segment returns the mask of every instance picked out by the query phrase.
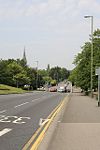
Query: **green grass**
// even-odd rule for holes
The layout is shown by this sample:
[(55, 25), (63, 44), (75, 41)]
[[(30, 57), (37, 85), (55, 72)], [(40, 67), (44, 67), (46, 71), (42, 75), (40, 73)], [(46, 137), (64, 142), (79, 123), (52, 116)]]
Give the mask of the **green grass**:
[(0, 94), (15, 94), (24, 93), (27, 92), (21, 89), (22, 88), (17, 88), (5, 85), (1, 84), (0, 85)]

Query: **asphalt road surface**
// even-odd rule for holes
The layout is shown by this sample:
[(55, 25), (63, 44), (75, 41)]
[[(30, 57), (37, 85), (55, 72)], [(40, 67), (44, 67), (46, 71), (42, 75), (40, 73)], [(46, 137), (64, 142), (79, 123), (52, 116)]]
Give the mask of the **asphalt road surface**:
[(26, 143), (27, 143), (30, 138), (38, 128), (39, 126), (40, 117), (41, 118), (46, 119), (53, 110), (60, 102), (65, 96), (67, 94), (61, 93), (56, 93), (44, 92), (38, 91), (40, 92), (34, 91), (36, 92), (24, 94), (6, 95), (1, 95), (0, 98), (0, 150), (21, 150)]

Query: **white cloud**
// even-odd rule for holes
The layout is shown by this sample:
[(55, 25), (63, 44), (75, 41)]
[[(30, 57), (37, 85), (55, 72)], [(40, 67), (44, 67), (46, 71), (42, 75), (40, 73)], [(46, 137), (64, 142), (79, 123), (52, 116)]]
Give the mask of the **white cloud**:
[[(95, 0), (54, 0), (42, 1), (37, 3), (31, 0), (32, 1), (22, 0), (13, 0), (15, 1), (9, 0), (0, 0), (1, 1), (0, 8), (0, 18), (2, 18), (2, 19), (6, 17), (7, 18), (21, 17), (27, 15), (25, 16), (40, 15), (49, 15), (54, 13), (59, 12), (63, 13), (63, 15), (73, 14), (74, 15), (75, 10), (77, 13), (78, 10), (80, 14), (83, 11), (90, 11), (90, 13), (100, 13), (100, 3)], [(76, 10), (77, 8), (77, 11)]]

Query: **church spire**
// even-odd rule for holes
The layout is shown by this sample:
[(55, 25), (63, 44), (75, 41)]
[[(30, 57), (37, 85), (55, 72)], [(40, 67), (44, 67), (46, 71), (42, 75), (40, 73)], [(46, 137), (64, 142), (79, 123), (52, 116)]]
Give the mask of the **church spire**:
[(22, 59), (24, 63), (25, 67), (27, 65), (27, 61), (26, 56), (25, 48), (24, 46), (23, 58)]

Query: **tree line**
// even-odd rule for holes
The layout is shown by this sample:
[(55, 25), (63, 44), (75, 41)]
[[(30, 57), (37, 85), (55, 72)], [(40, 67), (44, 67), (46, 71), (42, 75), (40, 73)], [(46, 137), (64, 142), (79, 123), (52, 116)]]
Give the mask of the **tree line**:
[[(81, 48), (81, 52), (76, 55), (73, 63), (75, 64), (75, 68), (71, 71), (71, 73), (69, 77), (69, 80), (72, 81), (73, 84), (79, 87), (84, 91), (88, 91), (90, 90), (91, 72), (91, 38), (90, 36), (90, 41), (86, 42)], [(100, 67), (100, 29), (98, 29), (94, 31), (93, 36), (93, 87), (94, 91), (97, 90), (98, 84), (98, 80), (96, 74), (95, 76), (95, 72), (96, 68)]]
[(19, 87), (24, 88), (24, 85), (29, 85), (30, 87), (30, 89), (36, 89), (38, 87), (46, 85), (55, 85), (59, 82), (64, 80), (68, 78), (70, 73), (66, 68), (62, 68), (57, 66), (52, 68), (51, 69), (49, 64), (47, 67), (47, 69), (42, 69), (36, 70), (38, 69), (30, 67), (27, 65), (27, 61), (23, 59), (19, 59), (15, 60), (16, 59), (11, 59), (5, 60), (1, 59), (0, 62), (0, 84), (4, 84), (16, 87)]

